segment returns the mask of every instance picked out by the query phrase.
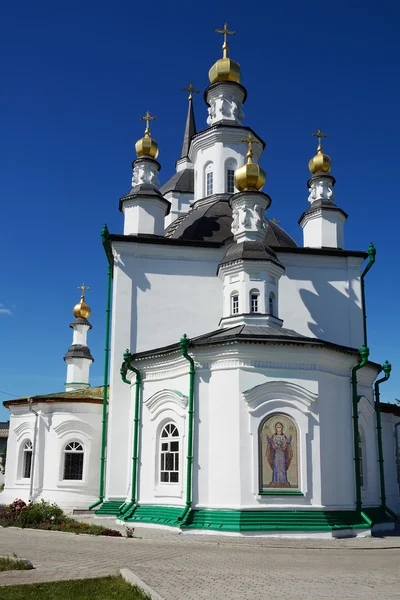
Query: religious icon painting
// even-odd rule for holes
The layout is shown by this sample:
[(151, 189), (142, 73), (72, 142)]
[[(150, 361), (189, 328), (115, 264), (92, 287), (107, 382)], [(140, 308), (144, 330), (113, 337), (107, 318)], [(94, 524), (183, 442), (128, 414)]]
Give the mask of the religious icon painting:
[(282, 414), (273, 414), (263, 421), (260, 427), (259, 432), (260, 464), (260, 491), (300, 491), (299, 486), (299, 479), (298, 436), (296, 424), (286, 415)]

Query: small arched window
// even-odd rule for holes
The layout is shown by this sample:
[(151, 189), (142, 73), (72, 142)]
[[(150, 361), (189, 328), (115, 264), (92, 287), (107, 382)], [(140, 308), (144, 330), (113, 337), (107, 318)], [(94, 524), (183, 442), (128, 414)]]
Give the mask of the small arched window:
[(268, 311), (271, 315), (275, 316), (275, 296), (274, 292), (271, 292), (269, 296), (269, 304)]
[(26, 440), (23, 447), (22, 477), (28, 479), (31, 477), (32, 462), (32, 458), (33, 448), (31, 440)]
[(83, 470), (84, 450), (83, 446), (80, 442), (76, 441), (72, 441), (65, 446), (64, 453), (64, 469), (63, 480), (83, 480)]
[(178, 429), (174, 423), (171, 422), (164, 426), (161, 432), (160, 447), (160, 483), (179, 483), (179, 458), (180, 446), (179, 433)]
[(235, 159), (230, 158), (225, 161), (225, 176), (226, 180), (225, 183), (225, 187), (226, 193), (233, 194), (235, 191), (234, 183), (234, 179), (235, 171), (237, 167), (237, 163)]
[(250, 311), (251, 313), (255, 313), (259, 312), (259, 291), (257, 290), (251, 290), (250, 295)]
[(214, 163), (208, 163), (208, 164), (205, 169), (205, 196), (209, 196), (213, 194), (214, 181), (213, 164)]
[(233, 292), (231, 295), (231, 313), (232, 315), (240, 313), (239, 312), (239, 296), (238, 292)]

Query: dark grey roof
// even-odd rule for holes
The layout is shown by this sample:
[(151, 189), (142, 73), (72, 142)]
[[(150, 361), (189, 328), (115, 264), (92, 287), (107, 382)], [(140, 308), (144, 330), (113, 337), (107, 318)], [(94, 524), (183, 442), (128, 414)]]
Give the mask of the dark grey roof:
[(183, 142), (181, 156), (181, 158), (187, 157), (189, 152), (190, 143), (192, 138), (196, 133), (196, 128), (194, 112), (193, 105), (193, 100), (189, 98), (189, 103), (187, 117), (185, 127)]
[(348, 214), (341, 209), (331, 201), (327, 200), (316, 200), (310, 204), (309, 208), (305, 211), (303, 213), (297, 222), (300, 224), (305, 215), (311, 214), (317, 210), (322, 209), (339, 212), (343, 214), (347, 220)]
[(131, 189), (126, 195), (120, 198), (119, 203), (119, 210), (122, 211), (122, 205), (124, 201), (140, 196), (154, 196), (159, 198), (168, 204), (167, 214), (169, 214), (171, 203), (165, 199), (159, 189), (153, 185), (149, 184), (141, 184)]
[[(173, 222), (167, 229), (165, 233), (166, 237), (191, 240), (220, 242), (222, 243), (233, 238), (231, 230), (232, 216), (232, 210), (229, 204), (230, 195), (220, 195), (210, 197), (210, 201), (199, 205), (190, 210), (176, 227)], [(297, 244), (284, 230), (275, 223), (268, 221), (264, 241), (265, 244), (270, 247), (278, 247), (282, 246), (296, 248)]]
[(240, 260), (267, 261), (273, 262), (279, 266), (284, 268), (277, 257), (274, 251), (261, 242), (253, 241), (246, 241), (239, 243), (235, 243), (230, 246), (220, 264), (221, 265)]
[(66, 355), (64, 357), (64, 361), (68, 358), (84, 358), (91, 359), (93, 363), (95, 361), (94, 360), (92, 356), (88, 347), (80, 344), (75, 344), (70, 346)]
[(194, 170), (188, 168), (181, 171), (176, 172), (160, 189), (160, 191), (163, 195), (170, 191), (173, 191), (187, 193), (194, 193)]
[(70, 326), (72, 329), (74, 325), (80, 325), (80, 324), (88, 326), (91, 330), (92, 327), (88, 320), (84, 318), (78, 317), (80, 318), (76, 318), (70, 325)]

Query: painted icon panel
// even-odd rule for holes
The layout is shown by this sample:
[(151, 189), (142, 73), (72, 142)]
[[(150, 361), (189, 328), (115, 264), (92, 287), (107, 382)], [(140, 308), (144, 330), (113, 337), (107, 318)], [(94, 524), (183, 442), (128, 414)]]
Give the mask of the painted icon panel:
[(260, 491), (299, 491), (299, 479), (298, 470), (299, 465), (298, 452), (298, 438), (296, 425), (287, 415), (281, 414), (273, 414), (264, 421), (260, 427), (259, 438), (260, 452)]

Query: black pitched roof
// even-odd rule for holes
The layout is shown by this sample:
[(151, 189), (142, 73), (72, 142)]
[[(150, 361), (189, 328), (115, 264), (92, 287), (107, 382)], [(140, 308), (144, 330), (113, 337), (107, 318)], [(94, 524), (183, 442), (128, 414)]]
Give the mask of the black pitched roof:
[(80, 324), (88, 326), (91, 330), (92, 327), (88, 320), (84, 318), (80, 317), (78, 318), (76, 318), (70, 325), (70, 326), (72, 329), (74, 325), (80, 325)]
[(194, 193), (194, 170), (188, 168), (181, 171), (176, 172), (160, 189), (160, 191), (163, 195), (170, 191), (174, 191), (186, 193)]
[(189, 102), (187, 117), (185, 127), (183, 142), (181, 156), (181, 158), (187, 157), (189, 152), (190, 143), (192, 138), (196, 133), (196, 128), (194, 112), (193, 105), (193, 101), (190, 97)]
[(347, 220), (348, 214), (331, 201), (327, 200), (316, 200), (312, 202), (306, 211), (304, 211), (298, 221), (299, 225), (306, 214), (311, 214), (318, 209), (322, 209), (334, 211), (342, 213)]
[(122, 213), (122, 205), (124, 201), (129, 200), (138, 196), (155, 196), (159, 198), (165, 202), (168, 206), (166, 214), (169, 214), (170, 210), (171, 203), (163, 197), (162, 193), (158, 188), (151, 184), (147, 184), (143, 183), (132, 188), (127, 194), (120, 198), (119, 203), (119, 209)]
[(95, 361), (94, 360), (92, 356), (88, 347), (80, 344), (75, 344), (70, 346), (67, 353), (64, 357), (64, 361), (68, 358), (84, 358), (91, 359), (93, 363)]
[(221, 265), (240, 260), (266, 261), (270, 261), (283, 268), (283, 266), (277, 257), (275, 252), (265, 245), (264, 243), (255, 241), (244, 241), (244, 242), (232, 244), (228, 249), (220, 264)]

